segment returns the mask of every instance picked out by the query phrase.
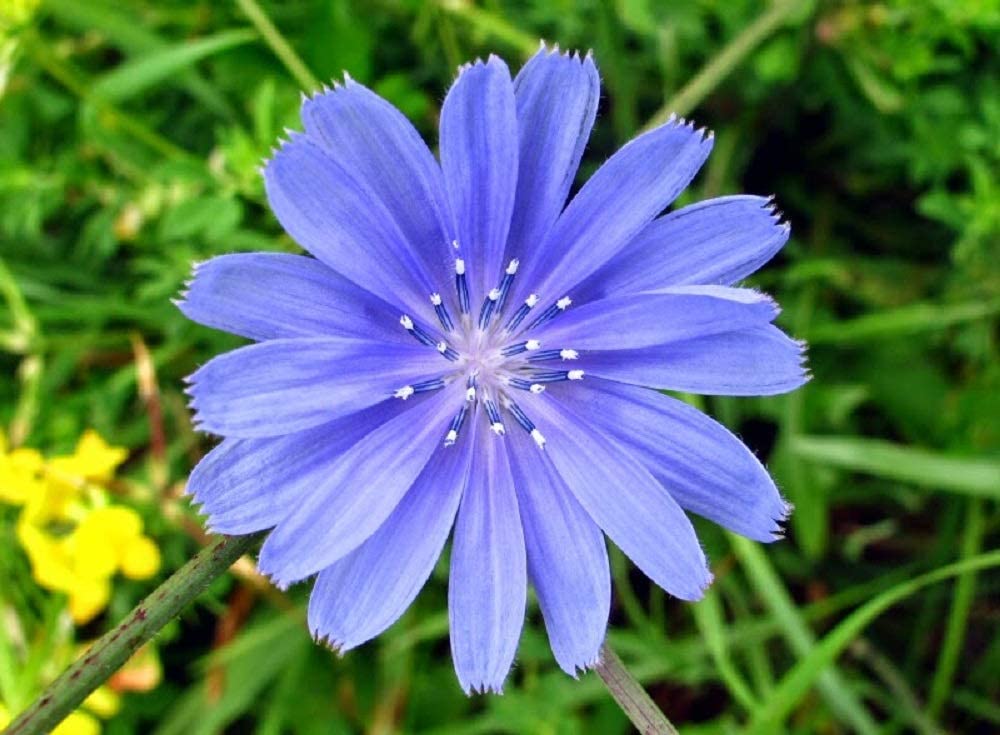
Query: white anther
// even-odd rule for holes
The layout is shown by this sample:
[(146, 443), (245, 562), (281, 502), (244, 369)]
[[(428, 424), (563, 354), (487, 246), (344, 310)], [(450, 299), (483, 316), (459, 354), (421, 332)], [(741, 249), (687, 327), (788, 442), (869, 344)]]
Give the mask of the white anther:
[(400, 319), (400, 323), (407, 331), (413, 330), (414, 326), (412, 319), (406, 315), (402, 315)]
[(491, 289), (488, 295), (489, 300), (496, 302), (501, 296), (501, 291), (497, 288), (493, 288), (495, 289)]
[(561, 359), (566, 360), (576, 360), (579, 356), (577, 351), (572, 349), (564, 349), (560, 351), (560, 355)]
[(542, 433), (536, 428), (530, 432), (531, 436), (539, 448), (544, 448), (546, 440)]
[[(463, 259), (459, 258), (455, 262), (455, 270), (457, 275), (463, 275), (465, 272), (465, 263)], [(456, 245), (457, 247), (457, 240)]]
[(538, 350), (541, 346), (541, 342), (536, 339), (530, 339), (525, 342), (525, 350), (530, 351)]
[(466, 400), (470, 402), (475, 401), (476, 397), (476, 389), (473, 385), (467, 388), (466, 395)]
[(438, 293), (432, 293), (430, 296), (430, 300), (433, 306), (437, 306), (442, 304), (442, 296)]
[(536, 294), (531, 294), (526, 298), (525, 303), (529, 308), (533, 308), (537, 304), (539, 300), (539, 296)]
[(557, 309), (564, 310), (570, 306), (572, 302), (571, 298), (569, 296), (565, 296), (557, 301), (556, 303)]
[(568, 371), (567, 376), (568, 380), (582, 380), (584, 376), (584, 370), (572, 370)]
[(414, 387), (407, 385), (395, 391), (394, 396), (403, 400), (405, 400), (415, 393)]
[(456, 430), (452, 429), (447, 434), (444, 442), (444, 446), (452, 446), (456, 442), (458, 434)]
[(440, 353), (444, 354), (448, 350), (448, 345), (446, 341), (442, 341), (437, 343), (436, 348)]
[(506, 269), (506, 275), (515, 275), (519, 266), (519, 260), (515, 258), (511, 260)]
[(505, 429), (504, 425), (500, 422), (496, 422), (491, 424), (491, 430), (498, 436), (503, 436), (505, 433)]
[(536, 383), (531, 385), (529, 389), (531, 393), (536, 394), (536, 395), (542, 393), (545, 389), (545, 385)]

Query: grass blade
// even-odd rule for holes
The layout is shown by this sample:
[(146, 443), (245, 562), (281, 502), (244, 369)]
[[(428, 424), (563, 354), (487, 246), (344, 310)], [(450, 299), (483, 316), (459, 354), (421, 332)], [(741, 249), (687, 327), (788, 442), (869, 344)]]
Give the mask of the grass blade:
[(173, 45), (147, 54), (124, 63), (97, 79), (92, 88), (93, 93), (105, 101), (115, 103), (137, 95), (164, 80), (185, 70), (199, 61), (212, 55), (256, 39), (256, 35), (251, 29), (232, 29), (196, 40)]
[(984, 458), (956, 456), (892, 443), (884, 440), (841, 436), (798, 436), (791, 441), (792, 450), (802, 458), (839, 468), (872, 474), (883, 478), (911, 483), (915, 485), (993, 499), (1000, 500), (1000, 461)]
[(804, 657), (800, 660), (778, 685), (774, 692), (756, 713), (748, 731), (752, 733), (772, 733), (794, 708), (813, 685), (818, 683), (824, 672), (869, 623), (893, 605), (929, 585), (972, 571), (1000, 566), (1000, 551), (993, 551), (948, 565), (897, 585), (878, 595), (855, 611), (841, 622)]

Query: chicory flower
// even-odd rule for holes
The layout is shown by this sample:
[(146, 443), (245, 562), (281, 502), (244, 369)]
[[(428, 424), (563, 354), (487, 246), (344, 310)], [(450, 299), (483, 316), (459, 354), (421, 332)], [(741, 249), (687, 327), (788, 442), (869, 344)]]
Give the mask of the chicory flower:
[(556, 662), (571, 675), (596, 663), (606, 630), (611, 594), (605, 534), (662, 589), (683, 600), (699, 599), (712, 577), (686, 510), (761, 542), (775, 539), (788, 509), (764, 467), (735, 436), (703, 413), (654, 389), (726, 395), (768, 395), (792, 390), (804, 382), (803, 347), (772, 324), (779, 310), (769, 297), (734, 285), (770, 259), (789, 237), (769, 199), (751, 196), (724, 196), (660, 215), (693, 178), (712, 148), (712, 136), (676, 118), (619, 149), (566, 204), (599, 104), (599, 77), (593, 59), (542, 49), (513, 78), (500, 58), (463, 66), (442, 107), (439, 163), (402, 113), (353, 79), (303, 100), (304, 133), (292, 133), (263, 169), (269, 203), (284, 229), (312, 255), (228, 254), (200, 264), (179, 307), (192, 319), (257, 342), (211, 360), (192, 376), (190, 390), (198, 428), (226, 438), (194, 470), (188, 488), (215, 531), (235, 535), (273, 528), (261, 550), (259, 568), (282, 587), (317, 574), (308, 619), (313, 634), (342, 652), (373, 638), (397, 620), (418, 594), (452, 534), (449, 586), (450, 635), (455, 666), (463, 689), (499, 691), (512, 664), (523, 622), (528, 581), (535, 587)]

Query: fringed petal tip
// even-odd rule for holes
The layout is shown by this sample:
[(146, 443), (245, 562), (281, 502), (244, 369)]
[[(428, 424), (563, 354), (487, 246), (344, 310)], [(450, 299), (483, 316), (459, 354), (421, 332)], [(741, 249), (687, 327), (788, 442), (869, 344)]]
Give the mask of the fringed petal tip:
[(348, 87), (359, 84), (350, 76), (350, 73), (346, 70), (342, 70), (343, 82), (331, 77), (330, 83), (323, 83), (319, 88), (308, 92), (304, 90), (300, 90), (300, 101), (303, 106), (309, 102), (325, 95), (335, 92), (342, 87)]
[(361, 644), (351, 644), (345, 641), (338, 639), (335, 635), (323, 633), (318, 627), (310, 624), (310, 631), (313, 641), (317, 644), (327, 649), (333, 653), (339, 658), (343, 658), (348, 652)]
[(597, 654), (587, 660), (580, 662), (567, 662), (565, 666), (563, 662), (557, 662), (562, 671), (573, 678), (578, 680), (583, 675), (594, 669), (601, 663), (600, 650), (598, 650)]
[(493, 683), (491, 682), (482, 681), (478, 682), (459, 682), (466, 696), (483, 695), (490, 694), (503, 695), (503, 682)]
[(784, 539), (786, 535), (784, 526), (790, 517), (794, 509), (794, 505), (781, 497), (779, 511), (772, 520), (774, 521), (768, 535), (755, 539), (763, 543), (773, 543)]
[(509, 70), (505, 61), (500, 57), (495, 54), (490, 54), (485, 61), (480, 56), (471, 61), (467, 62), (458, 66), (456, 72), (455, 78), (453, 81), (453, 85), (465, 74), (475, 69), (493, 67), (498, 67), (504, 69), (509, 75)]
[(554, 43), (550, 45), (545, 39), (540, 39), (538, 53), (550, 56), (556, 55), (582, 63), (586, 61), (593, 63), (593, 49), (588, 49), (581, 57), (581, 52), (575, 48), (573, 51), (560, 49), (559, 43)]
[(786, 219), (784, 213), (777, 204), (775, 194), (771, 194), (766, 199), (762, 208), (767, 212), (775, 226), (784, 231), (786, 238), (790, 235), (791, 225), (790, 221)]
[[(305, 132), (290, 129), (286, 127), (283, 131), (284, 135), (277, 138), (276, 145), (272, 146), (268, 155), (262, 158), (258, 170), (262, 176), (266, 177), (272, 169), (275, 164), (284, 156), (289, 145), (300, 140), (311, 145), (316, 145), (313, 141)], [(318, 148), (317, 146), (317, 155), (321, 155)], [(197, 269), (194, 274), (197, 275)]]
[(705, 143), (710, 143), (714, 142), (714, 131), (704, 126), (696, 128), (694, 122), (680, 116), (675, 113), (671, 113), (666, 122), (661, 127), (666, 127), (683, 128), (689, 131), (700, 135), (700, 142)]

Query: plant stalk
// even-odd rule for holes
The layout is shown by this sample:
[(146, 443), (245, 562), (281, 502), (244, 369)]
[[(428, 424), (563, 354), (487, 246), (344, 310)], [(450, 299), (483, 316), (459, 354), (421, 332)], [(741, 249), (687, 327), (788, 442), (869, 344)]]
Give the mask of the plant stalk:
[(220, 536), (195, 556), (134, 608), (122, 622), (95, 642), (90, 649), (72, 664), (9, 726), (3, 735), (45, 735), (82, 703), (86, 697), (103, 683), (126, 662), (129, 657), (186, 607), (218, 577), (227, 571), (231, 565), (259, 541), (262, 533), (243, 536)]
[(639, 682), (632, 676), (616, 653), (605, 643), (601, 649), (599, 662), (594, 669), (614, 699), (638, 731), (644, 735), (679, 735), (677, 731), (653, 701)]

